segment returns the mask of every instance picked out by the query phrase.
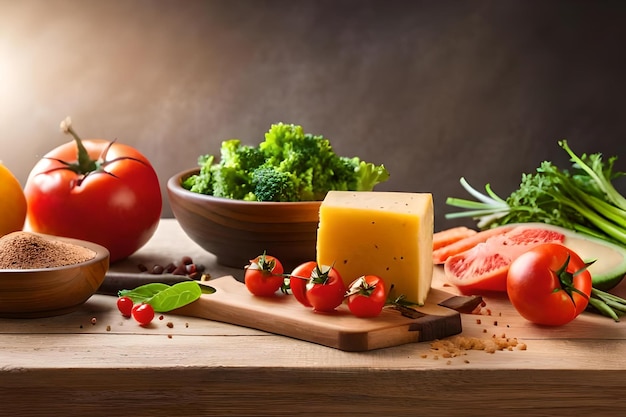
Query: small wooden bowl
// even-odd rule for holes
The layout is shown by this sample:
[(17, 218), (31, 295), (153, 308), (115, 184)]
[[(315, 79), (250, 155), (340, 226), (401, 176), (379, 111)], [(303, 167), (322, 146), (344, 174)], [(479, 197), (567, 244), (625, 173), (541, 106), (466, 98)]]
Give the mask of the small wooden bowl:
[(0, 269), (0, 317), (7, 318), (34, 318), (55, 316), (64, 314), (74, 311), (92, 296), (103, 282), (109, 266), (109, 251), (102, 246), (87, 241), (39, 234), (38, 235), (47, 239), (61, 241), (88, 248), (95, 252), (95, 257), (85, 262), (59, 267), (28, 269)]
[(167, 187), (170, 204), (174, 215), (187, 235), (202, 248), (215, 255), (219, 264), (242, 269), (249, 261), (264, 252), (279, 259), (287, 271), (304, 262), (316, 259), (316, 239), (319, 216), (320, 201), (306, 202), (254, 202), (215, 197), (188, 191), (182, 187), (182, 181), (188, 177), (198, 173), (200, 169), (189, 169), (168, 179)]

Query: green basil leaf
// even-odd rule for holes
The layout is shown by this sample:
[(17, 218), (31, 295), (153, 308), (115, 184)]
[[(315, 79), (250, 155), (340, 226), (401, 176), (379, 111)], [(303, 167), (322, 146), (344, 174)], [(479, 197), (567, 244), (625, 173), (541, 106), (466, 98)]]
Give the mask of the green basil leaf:
[(132, 290), (121, 290), (117, 293), (119, 297), (126, 296), (132, 299), (134, 303), (140, 303), (145, 302), (153, 297), (160, 292), (171, 287), (167, 284), (161, 283), (150, 283), (137, 287)]
[(152, 306), (156, 312), (165, 312), (170, 311), (188, 304), (198, 299), (203, 294), (199, 284), (193, 281), (187, 281), (185, 282), (181, 282), (164, 289), (153, 295), (150, 299), (145, 301), (146, 302), (152, 305)]

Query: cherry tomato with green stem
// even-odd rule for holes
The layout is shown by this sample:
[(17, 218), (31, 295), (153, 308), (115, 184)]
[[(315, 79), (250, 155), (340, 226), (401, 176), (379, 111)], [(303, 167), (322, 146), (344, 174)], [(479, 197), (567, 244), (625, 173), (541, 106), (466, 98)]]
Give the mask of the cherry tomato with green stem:
[(296, 299), (306, 306), (311, 307), (317, 312), (330, 312), (336, 309), (344, 300), (346, 289), (342, 278), (339, 272), (332, 266), (321, 265), (311, 261), (303, 264), (295, 268), (290, 277), (290, 286)]
[(250, 260), (250, 264), (246, 266), (244, 277), (244, 282), (246, 287), (253, 295), (266, 297), (274, 295), (283, 285), (285, 281), (283, 274), (284, 270), (280, 261), (275, 257), (264, 253), (254, 259)]
[(507, 294), (512, 304), (523, 317), (536, 324), (555, 326), (563, 325), (570, 322), (584, 311), (588, 304), (592, 288), (592, 280), (586, 264), (577, 254), (562, 244), (554, 243), (546, 243), (535, 247), (524, 253), (514, 260), (510, 266), (507, 277)]
[(383, 279), (375, 275), (365, 275), (358, 278), (350, 284), (346, 293), (347, 301), (347, 305), (350, 311), (356, 316), (362, 318), (376, 317), (380, 314), (387, 301), (387, 290)]

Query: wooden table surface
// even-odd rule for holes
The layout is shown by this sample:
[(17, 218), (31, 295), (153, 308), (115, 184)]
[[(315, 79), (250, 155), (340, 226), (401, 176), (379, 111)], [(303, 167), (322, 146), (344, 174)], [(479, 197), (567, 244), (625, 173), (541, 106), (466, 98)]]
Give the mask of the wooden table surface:
[[(482, 315), (463, 314), (463, 337), (479, 340), (503, 337), (520, 341), (518, 347), (491, 353), (481, 350), (468, 350), (453, 358), (432, 350), (432, 342), (415, 343), (367, 352), (352, 353), (251, 329), (205, 320), (166, 314), (145, 329), (122, 317), (115, 307), (115, 297), (96, 294), (77, 311), (63, 316), (40, 319), (0, 319), (0, 415), (107, 415), (150, 415), (155, 416), (194, 415), (255, 415), (282, 416), (305, 415), (399, 415), (481, 416), (490, 415), (623, 415), (626, 410), (626, 319), (620, 323), (587, 312), (570, 324), (556, 329), (533, 326), (519, 317), (504, 297), (486, 297)], [(137, 272), (137, 265), (176, 262), (187, 254), (214, 276), (232, 275), (241, 280), (243, 270), (220, 267), (211, 254), (204, 252), (184, 234), (174, 219), (163, 219), (154, 238), (131, 258), (112, 266), (112, 270)], [(437, 269), (434, 286), (455, 293), (443, 281)]]

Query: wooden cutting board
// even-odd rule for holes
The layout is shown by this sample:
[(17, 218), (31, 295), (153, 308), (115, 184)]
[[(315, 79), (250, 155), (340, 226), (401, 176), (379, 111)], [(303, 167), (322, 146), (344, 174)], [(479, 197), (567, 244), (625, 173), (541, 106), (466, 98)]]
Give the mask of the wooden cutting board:
[(415, 342), (429, 341), (461, 333), (460, 312), (438, 304), (457, 297), (440, 290), (432, 289), (426, 304), (422, 307), (416, 308), (418, 318), (411, 318), (394, 309), (384, 309), (379, 317), (366, 319), (353, 316), (344, 304), (332, 313), (317, 313), (299, 303), (293, 296), (280, 294), (270, 298), (253, 296), (243, 284), (230, 275), (210, 280), (208, 284), (215, 288), (216, 292), (212, 294), (203, 294), (201, 298), (188, 305), (171, 312), (180, 315), (208, 319), (256, 329), (307, 341), (346, 351), (365, 351)]

